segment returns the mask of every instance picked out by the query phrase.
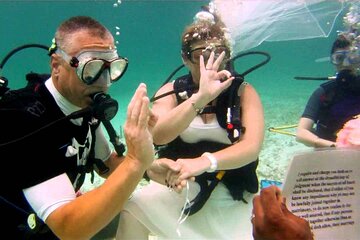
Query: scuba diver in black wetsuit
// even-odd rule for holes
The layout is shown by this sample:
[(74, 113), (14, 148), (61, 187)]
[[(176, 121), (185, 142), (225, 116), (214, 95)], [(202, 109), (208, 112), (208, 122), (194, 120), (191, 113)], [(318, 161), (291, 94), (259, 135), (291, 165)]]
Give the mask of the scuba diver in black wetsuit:
[[(181, 223), (180, 229), (182, 238), (233, 239), (251, 229), (251, 223), (248, 221), (239, 227), (238, 220), (239, 215), (251, 216), (251, 204), (252, 194), (258, 192), (258, 180), (256, 174), (258, 158), (264, 136), (264, 119), (261, 101), (254, 88), (243, 80), (240, 75), (235, 79), (231, 75), (236, 76), (236, 72), (227, 66), (231, 50), (222, 22), (213, 14), (210, 19), (196, 21), (186, 28), (182, 36), (182, 58), (185, 65), (189, 70), (188, 74), (162, 86), (155, 96), (152, 109), (159, 117), (153, 132), (154, 142), (158, 147), (158, 158), (146, 172), (152, 181), (134, 194), (121, 213), (117, 239), (126, 239), (130, 238), (143, 239), (150, 232), (160, 237), (170, 238), (177, 236), (176, 227), (181, 210), (191, 216)], [(177, 173), (164, 176), (160, 174), (164, 165), (164, 158), (176, 160)], [(189, 194), (189, 204), (183, 208), (187, 193)], [(181, 181), (194, 177), (197, 183)], [(166, 187), (182, 192), (177, 196)], [(132, 223), (132, 229), (126, 228), (128, 222)], [(199, 12), (203, 15), (210, 15), (206, 12)]]
[(308, 146), (319, 147), (325, 147), (336, 146), (336, 133), (343, 127), (344, 123), (360, 113), (360, 50), (359, 35), (355, 32), (351, 34), (347, 33), (340, 33), (332, 46), (331, 53), (331, 62), (336, 66), (337, 72), (336, 76), (334, 80), (330, 80), (320, 85), (318, 89), (314, 91), (308, 102), (299, 122), (296, 134), (296, 140)]
[[(100, 124), (103, 123), (105, 128), (113, 130), (108, 121), (118, 112), (117, 103), (106, 94), (111, 84), (120, 79), (127, 66), (127, 59), (118, 56), (113, 37), (109, 30), (96, 20), (85, 16), (74, 16), (62, 22), (55, 33), (55, 43), (50, 50), (51, 76), (29, 75), (36, 78), (29, 79), (29, 84), (24, 89), (10, 90), (3, 84), (1, 90), (0, 108), (1, 114), (0, 155), (2, 159), (1, 190), (0, 202), (1, 212), (7, 218), (2, 221), (2, 234), (12, 239), (90, 239), (116, 217), (144, 174), (154, 159), (154, 153), (152, 137), (148, 127), (154, 119), (149, 108), (149, 100), (145, 84), (140, 84), (130, 103), (124, 128), (127, 145), (127, 151), (125, 155), (120, 143), (112, 149)], [(94, 171), (107, 179), (102, 185), (83, 194), (79, 190), (86, 174)]]

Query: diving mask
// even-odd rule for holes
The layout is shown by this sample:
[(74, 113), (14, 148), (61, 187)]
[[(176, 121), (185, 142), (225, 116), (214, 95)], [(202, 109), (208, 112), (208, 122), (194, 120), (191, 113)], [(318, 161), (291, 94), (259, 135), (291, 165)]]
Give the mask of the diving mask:
[(212, 51), (214, 51), (215, 55), (215, 59), (219, 57), (219, 55), (223, 52), (225, 52), (225, 60), (230, 58), (230, 52), (228, 48), (224, 45), (215, 45), (211, 44), (206, 47), (201, 47), (193, 49), (187, 52), (188, 59), (193, 63), (195, 64), (199, 63), (199, 61), (201, 54), (204, 58), (204, 60), (206, 63), (209, 58)]
[[(128, 59), (118, 56), (117, 51), (113, 49), (111, 50), (86, 50), (82, 51), (75, 57), (71, 57), (66, 53), (62, 50), (58, 48), (56, 52), (62, 56), (72, 67), (76, 68), (77, 75), (84, 83), (88, 85), (92, 84), (100, 78), (105, 72), (109, 75), (105, 77), (108, 83), (110, 79), (110, 83), (115, 82), (120, 79), (125, 72), (127, 68), (128, 64)], [(108, 70), (107, 72), (104, 70)]]
[(359, 48), (355, 48), (353, 49), (347, 50), (343, 50), (335, 51), (331, 56), (331, 62), (335, 65), (340, 65), (344, 64), (344, 62), (351, 65), (356, 64), (360, 64), (360, 50)]

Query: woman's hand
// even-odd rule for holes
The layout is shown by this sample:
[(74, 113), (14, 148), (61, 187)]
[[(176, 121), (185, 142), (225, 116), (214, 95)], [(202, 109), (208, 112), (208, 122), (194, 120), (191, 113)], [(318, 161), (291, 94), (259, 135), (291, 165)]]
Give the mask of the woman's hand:
[(200, 74), (201, 74), (199, 86), (199, 90), (197, 94), (203, 99), (204, 105), (216, 98), (218, 95), (230, 86), (232, 81), (234, 78), (229, 71), (225, 70), (218, 71), (219, 68), (225, 56), (225, 52), (222, 52), (214, 62), (215, 54), (216, 53), (212, 52), (211, 53), (205, 67), (204, 59), (202, 55), (200, 57)]
[(208, 169), (209, 169), (210, 163), (207, 158), (203, 157), (200, 157), (196, 158), (187, 158), (179, 159), (176, 161), (177, 167), (179, 170), (178, 172), (168, 172), (167, 178), (166, 179), (169, 186), (176, 188), (181, 189), (186, 186), (186, 181), (188, 180), (193, 181), (195, 180), (195, 176), (197, 176), (203, 173)]
[(165, 158), (162, 158), (155, 160), (148, 170), (147, 169), (147, 174), (150, 178), (152, 180), (164, 185), (168, 185), (167, 178), (170, 175), (176, 175), (178, 174), (180, 170), (180, 166), (174, 161), (170, 159)]

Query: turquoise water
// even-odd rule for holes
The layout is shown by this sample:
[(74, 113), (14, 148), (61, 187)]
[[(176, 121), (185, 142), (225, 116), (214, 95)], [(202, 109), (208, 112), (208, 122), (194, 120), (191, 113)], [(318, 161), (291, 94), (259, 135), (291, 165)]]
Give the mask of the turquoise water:
[[(136, 86), (141, 82), (147, 83), (149, 88), (149, 94), (152, 95), (174, 68), (181, 64), (180, 53), (180, 36), (185, 25), (191, 22), (194, 15), (206, 1), (124, 1), (115, 8), (114, 4), (118, 1), (72, 1), (0, 1), (0, 34), (1, 38), (0, 53), (1, 60), (11, 49), (24, 44), (34, 43), (50, 45), (56, 28), (63, 20), (75, 15), (88, 15), (94, 17), (108, 27), (119, 42), (117, 46), (121, 55), (129, 58), (129, 67), (125, 76), (117, 84), (112, 86), (111, 95), (119, 100), (121, 109), (115, 121), (122, 121), (124, 110)], [(10, 88), (18, 88), (25, 84), (24, 76), (28, 71), (43, 72), (49, 72), (48, 57), (43, 49), (26, 49), (13, 56), (5, 65), (1, 75), (8, 77)], [(120, 31), (120, 35), (115, 34)]]
[[(191, 22), (196, 12), (209, 1), (132, 0), (124, 1), (116, 6), (117, 1), (25, 1), (4, 1), (0, 2), (0, 34), (1, 38), (0, 51), (1, 60), (11, 49), (24, 44), (34, 43), (43, 44), (49, 46), (56, 28), (61, 22), (71, 16), (78, 15), (88, 15), (97, 19), (110, 29), (118, 42), (117, 46), (121, 55), (129, 58), (129, 67), (124, 77), (111, 87), (110, 94), (119, 101), (120, 110), (117, 115), (112, 121), (116, 128), (123, 124), (126, 108), (132, 94), (139, 83), (144, 81), (148, 86), (149, 95), (152, 96), (172, 71), (182, 63), (180, 57), (180, 36), (185, 26)], [(266, 127), (274, 127), (297, 123), (308, 97), (321, 82), (294, 80), (294, 76), (313, 76), (320, 77), (334, 75), (334, 69), (328, 61), (316, 61), (328, 56), (332, 42), (337, 34), (334, 30), (329, 37), (298, 41), (276, 42), (265, 42), (253, 50), (266, 51), (273, 57), (268, 64), (246, 76), (246, 80), (255, 86), (262, 99), (265, 111)], [(25, 85), (25, 74), (31, 71), (45, 73), (49, 72), (48, 57), (43, 49), (26, 49), (13, 56), (7, 63), (1, 74), (9, 79), (11, 88), (18, 88)], [(298, 146), (293, 137), (267, 132), (264, 147), (263, 159), (270, 167), (273, 161), (288, 161), (288, 152), (284, 152), (289, 147)], [(242, 72), (264, 58), (251, 56), (237, 61), (236, 66), (237, 72)], [(262, 175), (277, 180), (282, 180), (282, 174), (271, 175), (273, 171), (263, 170)], [(335, 30), (341, 27), (340, 17)], [(278, 145), (280, 141), (280, 149), (274, 149), (274, 145)], [(283, 167), (274, 170), (283, 172)]]

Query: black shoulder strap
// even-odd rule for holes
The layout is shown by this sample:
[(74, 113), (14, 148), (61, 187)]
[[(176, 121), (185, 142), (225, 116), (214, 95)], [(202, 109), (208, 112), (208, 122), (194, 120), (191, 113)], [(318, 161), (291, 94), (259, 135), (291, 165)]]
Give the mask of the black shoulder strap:
[(190, 73), (177, 78), (174, 82), (174, 89), (178, 103), (179, 104), (181, 103), (192, 96), (195, 85), (194, 85), (192, 77)]
[[(101, 159), (99, 159), (95, 158), (95, 152), (96, 134), (96, 130), (99, 126), (100, 125), (100, 121), (96, 122), (98, 123), (92, 123), (90, 126), (92, 136), (92, 140), (91, 147), (87, 161), (85, 166), (80, 166), (78, 167), (78, 171), (80, 174), (80, 176), (75, 184), (75, 191), (78, 191), (84, 182), (85, 180), (86, 173), (90, 173), (91, 174), (91, 178), (90, 180), (92, 184), (94, 180), (94, 164), (98, 170), (100, 174), (104, 174), (109, 171), (109, 169), (104, 163)], [(89, 117), (84, 117), (83, 122), (83, 124), (86, 124), (90, 121)]]
[(336, 97), (342, 89), (340, 88), (339, 87), (337, 82), (332, 80), (331, 81), (323, 83), (320, 85), (324, 90), (324, 95), (320, 96), (320, 101), (324, 108), (325, 107), (331, 106), (334, 101)]
[(246, 84), (247, 84), (242, 77), (238, 75), (229, 88), (218, 97), (216, 107), (216, 115), (219, 123), (222, 128), (226, 129), (228, 133), (228, 137), (231, 142), (236, 142), (240, 137), (244, 133), (245, 129), (242, 125), (241, 120), (241, 110), (240, 95), (238, 95), (239, 89), (240, 87), (240, 94), (241, 94)]

